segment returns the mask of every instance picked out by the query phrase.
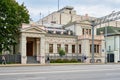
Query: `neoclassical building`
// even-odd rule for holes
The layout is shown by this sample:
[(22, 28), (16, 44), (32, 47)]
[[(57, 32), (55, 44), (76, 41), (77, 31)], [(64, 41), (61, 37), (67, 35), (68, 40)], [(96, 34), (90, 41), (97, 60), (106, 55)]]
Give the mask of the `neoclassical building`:
[[(21, 30), (21, 35), (19, 41), (19, 46), (18, 44), (19, 50), (19, 51), (21, 54), (21, 63), (24, 64), (28, 63), (32, 58), (29, 57), (35, 57), (35, 61), (36, 61), (42, 64), (45, 64), (46, 57), (49, 56), (59, 56), (58, 51), (61, 47), (66, 52), (66, 56), (80, 56), (84, 55), (87, 57), (86, 62), (90, 63), (91, 61), (91, 47), (92, 43), (91, 28), (91, 23), (88, 21), (75, 21), (71, 23), (63, 26), (63, 25), (54, 24), (50, 24), (42, 25), (35, 23), (27, 24), (23, 24)], [(102, 62), (102, 64), (105, 60), (104, 50), (104, 37), (101, 33), (101, 35), (97, 35), (95, 34), (94, 46), (94, 50), (95, 62)], [(94, 32), (96, 33), (96, 28)]]

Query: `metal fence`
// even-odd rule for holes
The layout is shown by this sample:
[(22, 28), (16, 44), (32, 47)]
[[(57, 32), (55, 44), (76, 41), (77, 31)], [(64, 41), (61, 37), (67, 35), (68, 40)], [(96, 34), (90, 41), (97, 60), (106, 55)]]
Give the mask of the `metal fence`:
[[(6, 54), (5, 56), (4, 54), (6, 61), (6, 63), (10, 64), (8, 63), (21, 63), (21, 55), (19, 54), (12, 54), (14, 55), (10, 54)], [(2, 61), (2, 57), (3, 55), (0, 55), (0, 64)]]

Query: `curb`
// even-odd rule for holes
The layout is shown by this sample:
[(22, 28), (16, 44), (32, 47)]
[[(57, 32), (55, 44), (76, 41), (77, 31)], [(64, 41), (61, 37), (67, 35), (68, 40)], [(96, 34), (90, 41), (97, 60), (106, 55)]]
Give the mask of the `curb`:
[(52, 63), (48, 64), (8, 64), (4, 65), (0, 64), (0, 67), (18, 67), (31, 66), (58, 66), (71, 65), (106, 65), (103, 63), (93, 63), (95, 64), (87, 63)]

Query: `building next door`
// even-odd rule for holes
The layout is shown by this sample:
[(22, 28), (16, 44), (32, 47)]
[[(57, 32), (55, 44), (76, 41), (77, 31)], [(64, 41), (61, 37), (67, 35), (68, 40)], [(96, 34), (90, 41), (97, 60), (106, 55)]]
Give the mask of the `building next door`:
[(107, 54), (107, 62), (114, 62), (114, 54)]
[(28, 41), (27, 44), (26, 48), (27, 46), (27, 56), (33, 56), (33, 41)]

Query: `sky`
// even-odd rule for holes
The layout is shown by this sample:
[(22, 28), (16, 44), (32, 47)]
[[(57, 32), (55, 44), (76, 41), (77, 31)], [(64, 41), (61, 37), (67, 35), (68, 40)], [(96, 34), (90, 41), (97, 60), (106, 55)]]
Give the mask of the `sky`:
[[(74, 7), (74, 8), (76, 11), (78, 15), (83, 15), (88, 14), (90, 16), (97, 17), (101, 17), (109, 14), (113, 12), (113, 11), (118, 12), (116, 11), (120, 11), (120, 0), (59, 0), (59, 9), (60, 9), (66, 6), (70, 6)], [(25, 5), (29, 12), (30, 16), (30, 19), (31, 17), (33, 21), (37, 21), (41, 18), (46, 16), (51, 13), (58, 10), (58, 0), (15, 0), (20, 4), (22, 4), (24, 2)], [(41, 13), (41, 17), (40, 15)]]

